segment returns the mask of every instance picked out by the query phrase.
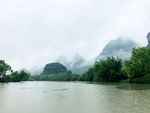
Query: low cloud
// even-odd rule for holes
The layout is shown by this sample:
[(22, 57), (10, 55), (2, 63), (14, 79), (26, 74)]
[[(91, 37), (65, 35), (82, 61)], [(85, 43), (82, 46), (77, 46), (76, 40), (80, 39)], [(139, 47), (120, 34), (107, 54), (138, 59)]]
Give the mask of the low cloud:
[(4, 1), (0, 1), (0, 52), (0, 59), (4, 59), (13, 66), (14, 69), (26, 68), (29, 69), (37, 65), (43, 65), (49, 62), (55, 61), (58, 57), (63, 55), (69, 58), (73, 57), (75, 53), (79, 53), (79, 54), (87, 59), (90, 59), (95, 57), (101, 52), (103, 48), (110, 40), (115, 39), (121, 36), (131, 38), (140, 44), (145, 46), (147, 42), (145, 35), (150, 31), (150, 0), (113, 0), (114, 1), (106, 0), (54, 0), (21, 0), (6, 0)]

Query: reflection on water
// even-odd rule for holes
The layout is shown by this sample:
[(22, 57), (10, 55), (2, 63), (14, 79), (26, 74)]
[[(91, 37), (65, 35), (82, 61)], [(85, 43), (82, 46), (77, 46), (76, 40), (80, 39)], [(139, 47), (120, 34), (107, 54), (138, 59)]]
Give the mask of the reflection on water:
[(63, 89), (54, 89), (54, 91), (64, 91), (69, 90), (65, 88), (61, 88)]
[(146, 90), (150, 89), (150, 84), (122, 84), (116, 87), (116, 88), (128, 90)]
[(21, 82), (19, 83), (10, 83), (6, 84), (4, 83), (0, 84), (0, 113), (149, 113), (150, 107), (150, 85), (144, 84), (111, 84), (93, 83), (71, 82)]

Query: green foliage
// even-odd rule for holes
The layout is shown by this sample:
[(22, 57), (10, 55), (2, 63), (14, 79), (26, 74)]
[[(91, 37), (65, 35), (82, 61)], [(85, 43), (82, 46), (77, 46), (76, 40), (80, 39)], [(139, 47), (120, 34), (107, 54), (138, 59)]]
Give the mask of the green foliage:
[(94, 67), (90, 68), (87, 72), (83, 74), (80, 78), (81, 81), (93, 81), (94, 77), (94, 68), (92, 68)]
[(133, 78), (131, 82), (134, 83), (150, 83), (150, 74), (148, 74), (146, 75), (141, 77)]
[(10, 75), (4, 76), (0, 78), (0, 82), (15, 82), (24, 81), (28, 81), (30, 76), (31, 75), (27, 73), (24, 71), (20, 71), (22, 72), (14, 71), (16, 72), (12, 72)]
[(30, 76), (29, 80), (32, 81), (40, 81), (41, 76), (40, 75), (36, 75), (34, 76)]
[(131, 59), (126, 61), (125, 62), (125, 68), (127, 73), (133, 78), (141, 77), (147, 75), (145, 74), (150, 73), (150, 48), (140, 47), (142, 48), (133, 48), (132, 53)]
[(0, 78), (0, 82), (9, 82), (9, 80), (7, 76), (4, 76)]
[(30, 77), (30, 80), (32, 81), (36, 80), (34, 81), (75, 81), (79, 80), (80, 76), (76, 74), (72, 74), (72, 73), (71, 71), (67, 71), (67, 68), (63, 65), (59, 63), (49, 63), (51, 64), (47, 64), (44, 69), (43, 73), (41, 75), (33, 76)]
[(23, 70), (20, 72), (21, 81), (28, 81), (30, 76), (31, 75)]
[(16, 72), (18, 71), (14, 72), (13, 72), (10, 66), (11, 65), (6, 64), (4, 60), (0, 60), (0, 82), (14, 82), (25, 81), (29, 80), (30, 74), (29, 74), (22, 70), (21, 72)]
[(120, 80), (125, 78), (123, 72), (121, 71), (122, 67), (122, 63), (121, 59), (112, 57), (108, 57), (107, 59), (102, 59), (96, 62), (94, 66), (94, 67), (91, 68), (85, 73), (81, 76), (81, 80), (88, 81), (92, 81), (107, 82), (116, 82), (120, 81)]
[(29, 74), (24, 71), (18, 72), (19, 71), (14, 72), (12, 71), (10, 66), (7, 64), (6, 64), (4, 60), (0, 60), (0, 82), (15, 82), (31, 80), (40, 81), (87, 81), (106, 82), (112, 82), (131, 83), (150, 83), (150, 48), (140, 47), (142, 48), (133, 48), (132, 53), (131, 59), (130, 60), (126, 60), (124, 65), (123, 67), (121, 59), (112, 57), (108, 57), (107, 59), (101, 59), (95, 63), (93, 67), (89, 68), (89, 70), (87, 72), (80, 76), (81, 75), (74, 74), (70, 71), (67, 71), (67, 68), (61, 64), (59, 63), (51, 63), (46, 65), (42, 74), (41, 75), (33, 76), (30, 77), (30, 74)]
[(94, 81), (109, 82), (116, 82), (120, 81), (122, 77), (121, 73), (122, 63), (121, 59), (112, 57), (108, 57), (107, 59), (101, 59), (101, 60), (96, 62), (94, 66), (95, 68), (95, 70)]
[(120, 81), (120, 83), (130, 83), (130, 78), (123, 80)]
[(5, 74), (9, 71), (12, 71), (10, 65), (7, 64), (7, 62), (6, 64), (4, 60), (0, 60), (0, 76), (2, 77), (7, 75)]
[(12, 72), (11, 74), (6, 77), (9, 82), (14, 82), (25, 81), (29, 80), (30, 74), (26, 73), (23, 69), (21, 72), (15, 71), (17, 72)]
[(67, 68), (63, 65), (59, 63), (51, 63), (46, 65), (42, 74), (47, 75), (52, 74), (56, 74), (64, 72), (68, 71), (67, 70)]
[(31, 76), (30, 79), (32, 81), (75, 81), (79, 80), (79, 78), (80, 76), (76, 74), (72, 74), (72, 72), (70, 71), (65, 72), (56, 74), (43, 75), (43, 74), (35, 76)]
[(8, 77), (7, 75), (7, 80), (11, 82), (19, 82), (21, 78), (19, 72), (17, 70), (16, 72), (12, 72)]

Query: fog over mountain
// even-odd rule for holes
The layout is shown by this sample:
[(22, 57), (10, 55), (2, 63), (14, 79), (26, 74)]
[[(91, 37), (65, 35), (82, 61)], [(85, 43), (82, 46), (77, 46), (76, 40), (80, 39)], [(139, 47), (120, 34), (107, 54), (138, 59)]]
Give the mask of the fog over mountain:
[(92, 64), (90, 61), (86, 60), (81, 56), (77, 53), (76, 53), (73, 58), (69, 61), (68, 59), (67, 61), (67, 58), (63, 56), (58, 58), (56, 61), (57, 62), (61, 63), (66, 66), (68, 70), (70, 70), (74, 73), (82, 74), (83, 72), (87, 71), (87, 70)]
[(11, 65), (14, 70), (19, 70), (23, 68), (30, 70), (31, 68), (36, 66), (41, 67), (50, 62), (55, 62), (58, 57), (63, 56), (67, 57), (70, 62), (74, 55), (77, 53), (85, 59), (89, 61), (99, 55), (107, 43), (111, 40), (115, 40), (118, 36), (129, 37), (143, 46), (147, 45), (147, 41), (145, 37), (150, 30), (150, 0), (0, 0), (0, 40), (1, 41), (0, 48), (0, 59), (4, 60)]
[(67, 60), (67, 58), (63, 56), (58, 58), (56, 61), (57, 62), (59, 62), (66, 66), (69, 70), (71, 70), (76, 73), (80, 74), (83, 73), (88, 70), (88, 68), (92, 66), (95, 62), (96, 61), (100, 59), (104, 59), (111, 56), (118, 57), (124, 60), (127, 59), (128, 59), (132, 56), (131, 55), (132, 48), (137, 47), (140, 45), (138, 44), (132, 40), (131, 39), (119, 38), (115, 39), (117, 40), (112, 40), (107, 44), (106, 44), (104, 48), (97, 57), (95, 55), (95, 58), (89, 61), (84, 59), (83, 57), (78, 54), (75, 54), (75, 55), (71, 61)]
[(38, 75), (42, 73), (44, 69), (44, 65), (40, 67), (39, 66), (35, 66), (30, 69), (29, 71), (31, 74), (32, 75)]
[(132, 40), (130, 39), (117, 38), (116, 40), (112, 40), (105, 46), (103, 50), (98, 56), (96, 59), (97, 60), (102, 58), (106, 58), (110, 56), (118, 57), (122, 59), (128, 59), (132, 56), (131, 55), (132, 48), (139, 46), (139, 44), (138, 44)]

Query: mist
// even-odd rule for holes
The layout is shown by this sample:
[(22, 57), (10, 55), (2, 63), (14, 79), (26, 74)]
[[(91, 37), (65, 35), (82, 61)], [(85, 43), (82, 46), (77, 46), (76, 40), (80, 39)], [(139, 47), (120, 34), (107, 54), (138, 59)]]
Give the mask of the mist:
[(148, 0), (112, 0), (114, 1), (106, 0), (53, 0), (48, 1), (46, 0), (7, 0), (3, 1), (0, 1), (0, 38), (1, 42), (0, 47), (0, 59), (6, 60), (14, 69), (18, 69), (25, 68), (29, 69), (35, 66), (42, 66), (49, 62), (53, 62), (61, 56), (67, 57), (67, 59), (71, 60), (77, 52), (79, 54), (87, 60), (95, 58), (103, 49), (107, 43), (111, 40), (117, 39), (119, 37), (123, 37), (126, 39), (132, 39), (138, 43), (142, 46), (148, 45), (147, 44), (146, 36), (149, 31), (150, 27), (150, 1)]

